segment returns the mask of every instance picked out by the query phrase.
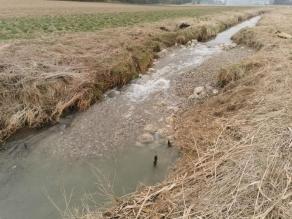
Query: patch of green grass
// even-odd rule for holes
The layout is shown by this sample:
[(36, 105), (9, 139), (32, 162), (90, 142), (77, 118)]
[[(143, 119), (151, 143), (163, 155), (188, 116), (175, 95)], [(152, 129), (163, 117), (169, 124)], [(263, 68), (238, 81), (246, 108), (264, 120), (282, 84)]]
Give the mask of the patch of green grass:
[(139, 12), (129, 12), (94, 14), (83, 14), (77, 15), (55, 16), (29, 17), (10, 18), (0, 20), (0, 40), (23, 38), (29, 38), (44, 34), (54, 33), (75, 32), (87, 32), (99, 30), (106, 28), (127, 26), (144, 23), (159, 21), (165, 19), (184, 17), (193, 17), (216, 13), (231, 10), (241, 10), (247, 8), (217, 7), (204, 7), (200, 8), (193, 8), (155, 11)]

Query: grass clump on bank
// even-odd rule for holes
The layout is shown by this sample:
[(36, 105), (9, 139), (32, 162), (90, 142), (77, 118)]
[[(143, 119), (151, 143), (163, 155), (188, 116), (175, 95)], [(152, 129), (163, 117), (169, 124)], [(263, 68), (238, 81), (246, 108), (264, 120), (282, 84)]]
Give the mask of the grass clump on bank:
[(152, 11), (138, 12), (103, 13), (89, 14), (66, 15), (33, 17), (25, 17), (9, 18), (0, 20), (0, 40), (4, 40), (22, 38), (28, 38), (53, 33), (78, 32), (89, 32), (109, 28), (130, 26), (143, 23), (155, 22), (167, 19), (174, 19), (182, 17), (198, 17), (200, 16), (229, 11), (238, 11), (247, 9), (245, 8), (211, 7), (210, 7), (198, 7), (196, 8), (188, 9)]

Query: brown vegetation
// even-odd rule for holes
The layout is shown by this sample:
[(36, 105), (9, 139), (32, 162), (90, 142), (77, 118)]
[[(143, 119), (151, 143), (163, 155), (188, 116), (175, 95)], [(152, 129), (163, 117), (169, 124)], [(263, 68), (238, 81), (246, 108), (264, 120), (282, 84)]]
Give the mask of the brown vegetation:
[(262, 47), (255, 55), (235, 66), (221, 71), (219, 78), (219, 84), (223, 87), (220, 95), (207, 99), (204, 103), (195, 105), (181, 112), (177, 116), (175, 128), (176, 132), (176, 141), (181, 149), (182, 156), (176, 167), (175, 171), (163, 183), (149, 187), (145, 187), (134, 193), (117, 201), (116, 206), (103, 214), (89, 214), (85, 218), (225, 218), (291, 218), (292, 188), (292, 150), (292, 104), (291, 95), (292, 73), (292, 40), (279, 38), (274, 32), (281, 31), (292, 35), (292, 16), (291, 9), (282, 9), (273, 11), (263, 17), (259, 25), (251, 30), (246, 30), (235, 37), (238, 42), (256, 46), (260, 42)]
[[(68, 34), (57, 39), (53, 36), (41, 39), (17, 41), (2, 47), (0, 57), (0, 108), (1, 112), (0, 121), (0, 140), (4, 140), (17, 130), (25, 126), (34, 127), (56, 122), (60, 117), (68, 112), (85, 109), (101, 97), (102, 93), (111, 88), (123, 85), (140, 74), (145, 72), (152, 62), (156, 53), (162, 48), (174, 45), (176, 43), (184, 43), (192, 39), (207, 40), (228, 27), (254, 15), (260, 12), (255, 10), (247, 12), (227, 12), (213, 16), (207, 16), (190, 19), (186, 19), (192, 26), (181, 30), (177, 27), (178, 21), (167, 21), (151, 24), (145, 24), (137, 27), (108, 29), (97, 33)], [(161, 26), (167, 26), (168, 32), (161, 30)]]

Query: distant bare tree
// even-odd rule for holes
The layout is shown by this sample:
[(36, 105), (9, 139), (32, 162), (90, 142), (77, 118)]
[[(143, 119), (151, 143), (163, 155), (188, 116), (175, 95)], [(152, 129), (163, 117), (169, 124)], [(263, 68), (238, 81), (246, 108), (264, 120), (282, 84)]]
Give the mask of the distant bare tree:
[(292, 4), (292, 0), (274, 0), (274, 4)]

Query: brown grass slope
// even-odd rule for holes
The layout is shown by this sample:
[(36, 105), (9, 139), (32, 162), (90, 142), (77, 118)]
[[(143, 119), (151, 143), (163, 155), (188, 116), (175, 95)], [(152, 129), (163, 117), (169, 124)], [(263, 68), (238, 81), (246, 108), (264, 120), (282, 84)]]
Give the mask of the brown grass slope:
[[(82, 33), (68, 34), (59, 38), (51, 37), (39, 39), (18, 41), (2, 46), (0, 56), (0, 142), (6, 139), (21, 127), (37, 127), (56, 122), (62, 115), (73, 111), (84, 110), (100, 98), (102, 93), (113, 87), (120, 87), (147, 70), (151, 64), (157, 52), (163, 48), (171, 46), (178, 42), (183, 44), (192, 39), (207, 40), (228, 27), (259, 13), (258, 10), (240, 12), (227, 12), (216, 15), (185, 19), (191, 24), (190, 28), (180, 30), (177, 26), (178, 21), (167, 21), (159, 23), (146, 24), (129, 28), (119, 28), (109, 29), (93, 33)], [(160, 30), (161, 25), (165, 27), (170, 31)]]
[(292, 35), (292, 9), (277, 9), (268, 14), (264, 15), (258, 27), (240, 33), (235, 38), (238, 42), (254, 46), (261, 49), (253, 56), (239, 64), (223, 70), (219, 73), (218, 82), (223, 88), (219, 95), (208, 99), (202, 104), (194, 106), (179, 113), (176, 120), (176, 141), (182, 152), (182, 156), (175, 170), (167, 180), (155, 186), (142, 188), (138, 191), (122, 199), (117, 201), (117, 205), (103, 214), (89, 214), (84, 218), (234, 218), (292, 218), (292, 98), (291, 94), (292, 76), (292, 39), (280, 39), (274, 32), (282, 31)]

